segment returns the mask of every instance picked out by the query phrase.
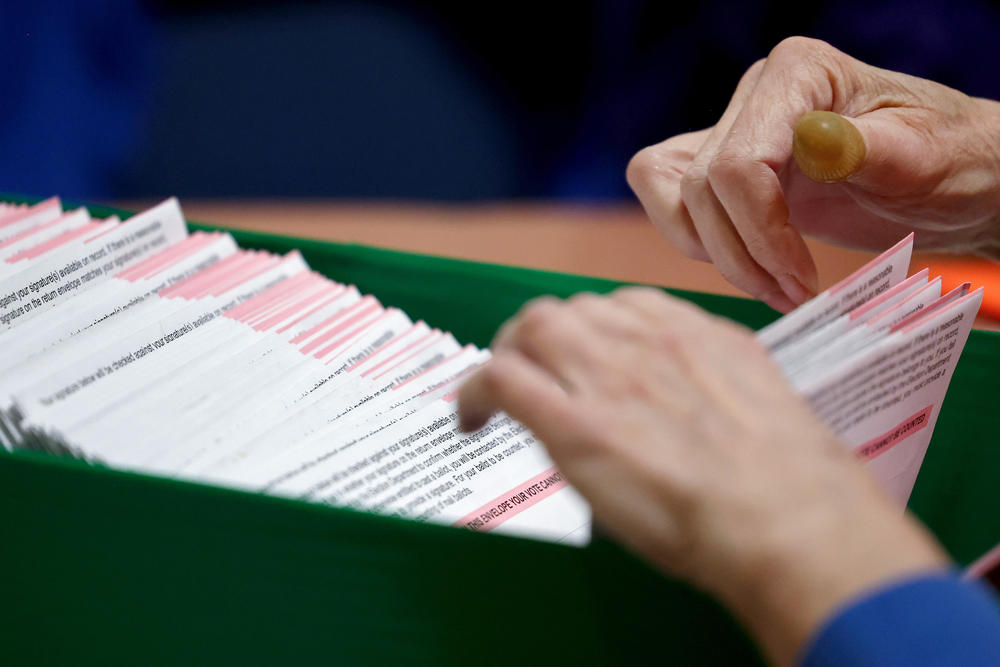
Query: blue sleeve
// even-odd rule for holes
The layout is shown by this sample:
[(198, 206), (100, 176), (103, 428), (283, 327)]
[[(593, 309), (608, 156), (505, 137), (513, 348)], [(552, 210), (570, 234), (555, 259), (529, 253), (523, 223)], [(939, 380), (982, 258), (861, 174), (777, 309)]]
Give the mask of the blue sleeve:
[(939, 573), (905, 580), (868, 594), (842, 609), (822, 627), (810, 646), (806, 648), (801, 664), (805, 667), (876, 665), (883, 667), (926, 665), (959, 665), (963, 666), (1000, 665), (1000, 607), (989, 591), (979, 581), (963, 581), (955, 573)]

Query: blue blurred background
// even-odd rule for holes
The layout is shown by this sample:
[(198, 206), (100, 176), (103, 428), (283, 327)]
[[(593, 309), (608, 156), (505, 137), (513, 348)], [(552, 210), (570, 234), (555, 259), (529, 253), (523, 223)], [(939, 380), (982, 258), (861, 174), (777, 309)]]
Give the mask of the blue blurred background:
[(502, 198), (614, 199), (629, 196), (623, 173), (629, 157), (642, 146), (714, 123), (743, 71), (786, 35), (816, 36), (869, 63), (937, 80), (975, 95), (1000, 98), (1000, 72), (993, 66), (1000, 14), (993, 4), (974, 0), (781, 3), (765, 1), (653, 2), (630, 0), (564, 3), (330, 2), (59, 0), (5, 0), (0, 11), (0, 191), (91, 200), (163, 196), (395, 198), (463, 201)]

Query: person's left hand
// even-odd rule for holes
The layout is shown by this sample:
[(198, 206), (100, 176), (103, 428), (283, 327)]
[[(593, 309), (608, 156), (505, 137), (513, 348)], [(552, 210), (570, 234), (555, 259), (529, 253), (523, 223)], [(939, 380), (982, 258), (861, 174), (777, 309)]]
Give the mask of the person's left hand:
[(663, 570), (688, 579), (722, 599), (745, 622), (774, 660), (787, 662), (833, 608), (865, 588), (904, 573), (941, 566), (946, 561), (937, 546), (911, 518), (904, 517), (790, 387), (765, 350), (746, 329), (656, 290), (629, 288), (604, 297), (584, 293), (565, 302), (545, 298), (529, 305), (497, 334), (492, 362), (464, 385), (458, 400), (463, 429), (477, 429), (498, 409), (525, 423), (544, 444), (559, 468), (591, 504), (596, 520), (618, 539)]

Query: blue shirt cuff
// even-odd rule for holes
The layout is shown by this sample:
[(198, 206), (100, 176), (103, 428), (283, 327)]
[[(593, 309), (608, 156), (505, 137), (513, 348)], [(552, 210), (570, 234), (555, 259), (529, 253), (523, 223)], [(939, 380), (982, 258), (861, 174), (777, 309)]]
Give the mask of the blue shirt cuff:
[(803, 654), (802, 667), (877, 665), (886, 667), (924, 665), (1000, 665), (1000, 608), (996, 599), (979, 581), (964, 581), (954, 573), (936, 573), (903, 580), (864, 595), (836, 613), (822, 628)]

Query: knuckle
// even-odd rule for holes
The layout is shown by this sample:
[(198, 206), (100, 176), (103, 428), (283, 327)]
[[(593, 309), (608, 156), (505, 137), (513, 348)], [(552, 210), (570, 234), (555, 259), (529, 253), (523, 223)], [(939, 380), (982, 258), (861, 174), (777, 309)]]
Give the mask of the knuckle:
[(478, 372), (477, 379), (481, 387), (487, 395), (496, 396), (502, 394), (506, 387), (511, 376), (511, 366), (505, 355), (501, 354), (497, 354)]
[(785, 79), (786, 84), (818, 99), (832, 95), (844, 99), (851, 99), (853, 92), (851, 83), (854, 79), (857, 62), (825, 41), (797, 36), (784, 39), (773, 48), (768, 58), (776, 76)]
[(838, 70), (850, 60), (840, 51), (825, 41), (806, 37), (797, 36), (784, 39), (776, 45), (769, 55), (768, 60), (773, 62), (779, 71), (790, 72), (795, 79), (808, 79), (827, 78), (831, 69)]
[(525, 303), (518, 315), (518, 320), (525, 322), (529, 322), (549, 317), (552, 312), (558, 307), (556, 298), (546, 296), (542, 296), (531, 300)]
[(723, 152), (719, 152), (709, 163), (707, 169), (707, 178), (708, 182), (713, 188), (722, 187), (729, 185), (739, 180), (743, 175), (746, 169), (745, 161), (736, 156)]
[(740, 81), (739, 85), (750, 84), (754, 82), (760, 75), (766, 63), (766, 59), (762, 58), (754, 62), (745, 72)]
[(744, 244), (751, 257), (761, 265), (766, 268), (773, 258), (773, 250), (765, 235), (758, 233), (748, 234), (743, 238)]
[(661, 306), (673, 299), (661, 290), (653, 287), (643, 286), (625, 286), (616, 289), (612, 294), (612, 297), (622, 302), (631, 303), (651, 304)]
[(686, 190), (693, 190), (701, 188), (706, 185), (707, 177), (706, 169), (699, 163), (692, 163), (685, 172), (681, 178), (680, 184), (682, 196)]
[(568, 303), (575, 308), (587, 311), (591, 311), (597, 308), (603, 307), (605, 298), (593, 292), (579, 292), (570, 297)]
[(796, 60), (814, 57), (818, 54), (827, 53), (834, 49), (827, 42), (817, 39), (800, 36), (791, 36), (780, 41), (770, 52), (769, 57), (781, 60), (787, 59)]
[(701, 165), (692, 164), (685, 172), (681, 178), (680, 183), (680, 192), (682, 201), (689, 211), (696, 208), (704, 193), (708, 184), (707, 172)]
[(525, 306), (519, 318), (520, 324), (519, 331), (523, 334), (532, 335), (550, 328), (554, 325), (560, 313), (560, 305), (558, 301), (552, 298), (543, 297), (532, 301)]
[(583, 321), (601, 320), (612, 315), (609, 311), (613, 308), (609, 301), (609, 297), (590, 292), (583, 292), (575, 295), (569, 299), (568, 304), (575, 312), (580, 315)]
[(645, 147), (634, 155), (629, 162), (626, 168), (626, 179), (629, 185), (635, 190), (644, 189), (658, 174), (657, 166), (658, 162), (656, 153), (653, 147)]
[(650, 310), (656, 309), (675, 315), (685, 316), (689, 314), (702, 312), (699, 307), (686, 300), (672, 295), (660, 288), (644, 286), (626, 286), (616, 290), (614, 294), (617, 298), (627, 303), (643, 306)]
[(674, 298), (673, 302), (676, 308), (676, 313), (675, 317), (682, 318), (696, 322), (704, 321), (708, 319), (709, 315), (703, 308), (692, 302), (685, 299), (678, 298)]
[(667, 186), (675, 186), (694, 157), (690, 146), (691, 134), (681, 134), (654, 145), (642, 149), (632, 157), (626, 168), (626, 179), (631, 188), (639, 194)]

